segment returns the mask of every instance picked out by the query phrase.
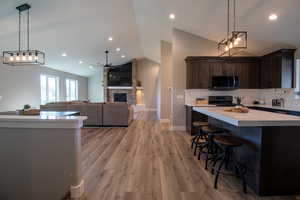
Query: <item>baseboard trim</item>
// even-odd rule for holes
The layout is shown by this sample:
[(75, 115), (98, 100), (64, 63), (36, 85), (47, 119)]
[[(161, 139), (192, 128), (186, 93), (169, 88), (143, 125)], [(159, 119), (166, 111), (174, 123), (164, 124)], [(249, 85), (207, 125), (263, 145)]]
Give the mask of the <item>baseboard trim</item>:
[(84, 193), (84, 180), (82, 180), (79, 185), (73, 186), (70, 187), (71, 200), (72, 199), (81, 199), (79, 198), (83, 197)]
[(186, 131), (186, 126), (171, 126), (169, 130), (172, 131)]
[(160, 123), (170, 123), (170, 119), (160, 119)]

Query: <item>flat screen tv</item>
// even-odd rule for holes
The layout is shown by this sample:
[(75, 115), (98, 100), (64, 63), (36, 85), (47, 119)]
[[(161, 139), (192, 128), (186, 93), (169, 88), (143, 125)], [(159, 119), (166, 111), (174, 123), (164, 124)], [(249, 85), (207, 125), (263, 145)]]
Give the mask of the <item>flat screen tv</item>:
[(110, 69), (108, 73), (108, 86), (114, 87), (119, 86), (128, 87), (132, 86), (132, 64), (131, 62), (126, 64), (118, 66), (115, 66)]

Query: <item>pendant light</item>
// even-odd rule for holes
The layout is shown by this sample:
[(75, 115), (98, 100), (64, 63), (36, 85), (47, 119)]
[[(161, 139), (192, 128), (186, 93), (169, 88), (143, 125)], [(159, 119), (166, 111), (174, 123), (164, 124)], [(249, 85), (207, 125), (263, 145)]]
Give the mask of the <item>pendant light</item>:
[(227, 0), (227, 35), (222, 41), (218, 43), (218, 46), (219, 56), (231, 56), (237, 54), (240, 50), (248, 48), (247, 47), (247, 42), (248, 44), (247, 37), (247, 33), (246, 31), (242, 31), (236, 30), (236, 0), (233, 0), (233, 30), (230, 35), (230, 0)]
[[(45, 63), (45, 53), (42, 52), (37, 50), (30, 50), (29, 41), (30, 37), (29, 32), (29, 17), (31, 6), (28, 4), (24, 4), (17, 7), (15, 8), (18, 10), (19, 14), (19, 49), (15, 51), (4, 51), (3, 54), (3, 64), (11, 65), (12, 66), (21, 65), (25, 65), (29, 64), (31, 65), (35, 64), (40, 65), (44, 65)], [(23, 12), (24, 12), (27, 11), (27, 49), (25, 50), (21, 50), (21, 17)]]

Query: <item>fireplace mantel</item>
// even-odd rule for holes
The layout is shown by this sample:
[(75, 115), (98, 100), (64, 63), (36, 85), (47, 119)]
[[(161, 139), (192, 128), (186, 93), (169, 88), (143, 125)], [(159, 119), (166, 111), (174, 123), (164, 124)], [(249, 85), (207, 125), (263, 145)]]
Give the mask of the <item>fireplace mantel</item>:
[(114, 87), (112, 87), (110, 86), (106, 88), (109, 89), (113, 89), (120, 90), (124, 89), (125, 90), (129, 90), (133, 89), (133, 87), (129, 87), (117, 86), (112, 86)]
[[(121, 89), (127, 90), (131, 90), (134, 88), (132, 87), (128, 87), (116, 86), (118, 87), (115, 86), (113, 87), (107, 87), (107, 89), (114, 90), (114, 89), (117, 90), (123, 90)], [(136, 87), (137, 90), (142, 90), (145, 88), (141, 87)]]

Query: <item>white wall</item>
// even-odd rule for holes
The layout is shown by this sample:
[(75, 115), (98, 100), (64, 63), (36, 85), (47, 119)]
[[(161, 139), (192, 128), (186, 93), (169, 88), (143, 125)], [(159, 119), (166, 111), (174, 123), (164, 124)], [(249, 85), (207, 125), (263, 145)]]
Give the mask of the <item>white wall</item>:
[(3, 99), (0, 99), (0, 111), (9, 111), (18, 109), (22, 108), (24, 104), (29, 104), (37, 108), (40, 104), (40, 72), (38, 66), (12, 67), (0, 64), (0, 95)]
[(88, 92), (89, 100), (92, 102), (102, 102), (104, 101), (103, 94), (104, 96), (103, 85), (103, 69), (102, 69), (98, 71), (94, 74), (94, 75), (88, 78)]
[(171, 116), (171, 125), (173, 130), (185, 130), (185, 106), (184, 108), (185, 101), (184, 97), (185, 93), (186, 83), (186, 65), (185, 61), (186, 57), (191, 56), (217, 56), (217, 43), (206, 39), (177, 29), (173, 29), (172, 64), (172, 85), (173, 89), (171, 99), (172, 97)]
[(65, 78), (70, 78), (78, 80), (79, 86), (79, 96), (80, 100), (84, 100), (88, 98), (88, 79), (84, 77), (79, 76), (51, 69), (45, 67), (35, 66), (20, 66), (12, 67), (7, 65), (3, 65), (1, 60), (0, 67), (0, 97), (1, 95), (0, 104), (0, 111), (9, 111), (13, 110), (20, 109), (26, 104), (29, 104), (33, 106), (38, 108), (40, 104), (40, 74), (42, 73), (55, 75), (60, 77), (60, 94), (61, 100), (65, 100), (66, 93), (65, 84)]
[(137, 80), (141, 81), (141, 84), (144, 89), (144, 100), (146, 109), (153, 110), (157, 110), (158, 104), (157, 97), (157, 93), (159, 90), (159, 71), (160, 65), (157, 63), (147, 59), (140, 59), (142, 60), (138, 60), (137, 69)]

